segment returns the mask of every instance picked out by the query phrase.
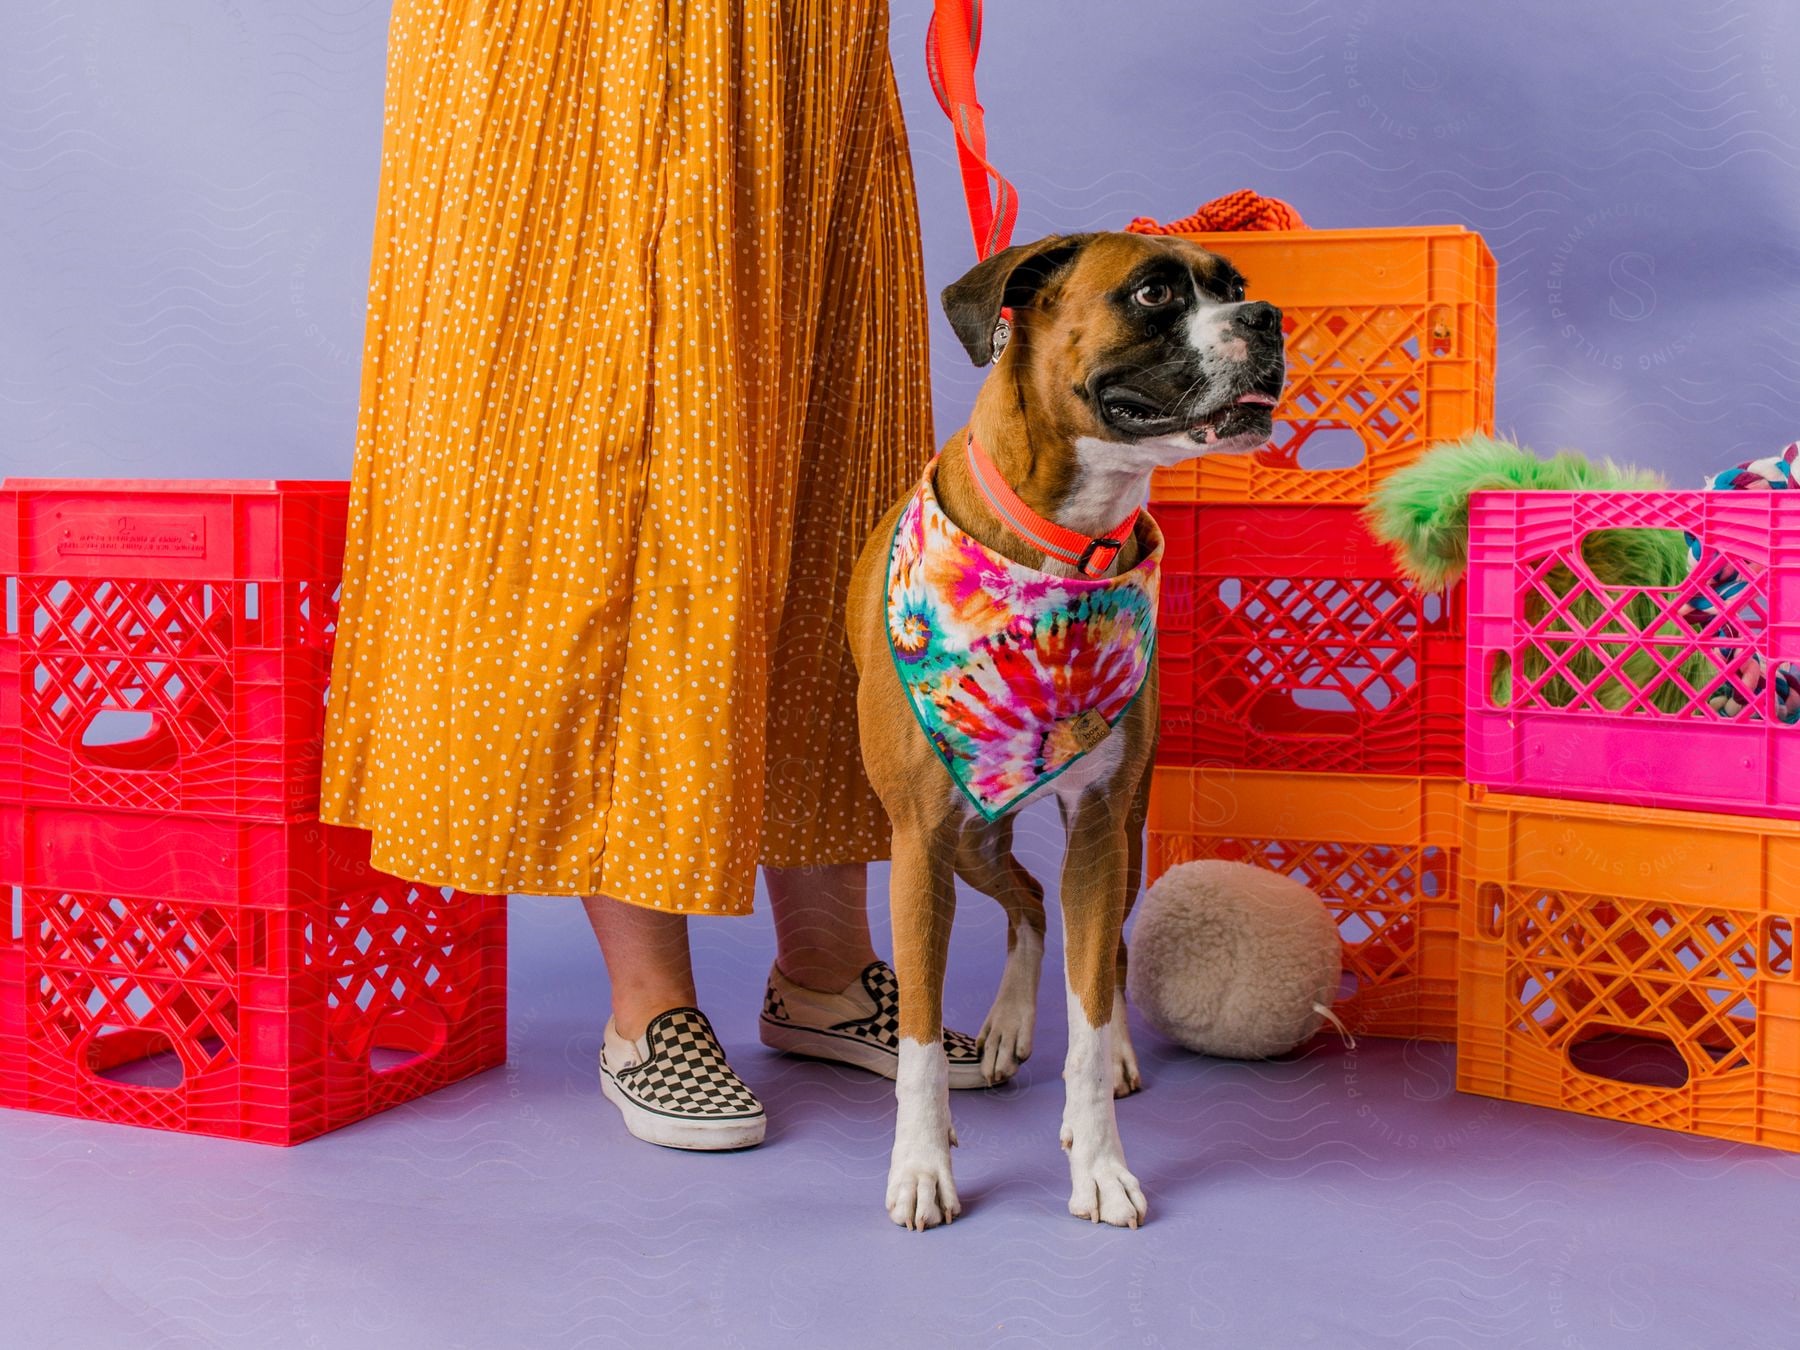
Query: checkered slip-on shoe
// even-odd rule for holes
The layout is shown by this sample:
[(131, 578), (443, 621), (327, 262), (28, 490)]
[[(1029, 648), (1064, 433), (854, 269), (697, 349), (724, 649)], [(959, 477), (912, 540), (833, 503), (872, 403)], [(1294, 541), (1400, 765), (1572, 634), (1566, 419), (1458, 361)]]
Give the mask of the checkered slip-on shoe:
[[(887, 963), (878, 960), (865, 968), (855, 982), (840, 994), (826, 994), (793, 984), (772, 964), (760, 1024), (762, 1043), (776, 1050), (861, 1067), (893, 1080), (897, 1076), (899, 1040), (899, 989), (896, 974)], [(947, 1028), (942, 1032), (952, 1090), (990, 1087), (981, 1070), (981, 1056), (973, 1037)]]
[[(629, 1131), (638, 1138), (667, 1147), (702, 1150), (737, 1149), (761, 1143), (767, 1122), (762, 1104), (732, 1070), (707, 1017), (696, 1007), (679, 1007), (663, 1012), (649, 1022), (644, 1035), (626, 1054), (617, 1070), (608, 1066), (605, 1048), (599, 1058), (602, 1093), (618, 1107)], [(609, 1020), (606, 1039), (616, 1045), (623, 1042)]]

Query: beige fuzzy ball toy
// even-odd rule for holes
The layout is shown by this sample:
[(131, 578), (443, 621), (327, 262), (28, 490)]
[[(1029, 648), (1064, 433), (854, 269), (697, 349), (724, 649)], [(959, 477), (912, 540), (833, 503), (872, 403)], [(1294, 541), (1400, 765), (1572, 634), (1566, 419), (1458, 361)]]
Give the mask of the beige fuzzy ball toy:
[(1272, 871), (1235, 862), (1208, 860), (1177, 865), (1160, 877), (1140, 900), (1129, 946), (1127, 985), (1130, 1000), (1158, 1032), (1187, 1049), (1214, 1056), (1249, 1059), (1280, 1055), (1309, 1039), (1327, 1018), (1343, 1029), (1329, 1010), (1339, 983), (1342, 954), (1337, 926), (1320, 898), (1301, 882)]

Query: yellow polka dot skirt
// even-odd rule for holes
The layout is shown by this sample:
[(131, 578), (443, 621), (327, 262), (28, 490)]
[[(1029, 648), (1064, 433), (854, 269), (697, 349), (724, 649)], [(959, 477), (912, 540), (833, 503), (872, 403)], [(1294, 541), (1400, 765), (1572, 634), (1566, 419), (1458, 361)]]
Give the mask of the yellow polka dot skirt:
[(747, 913), (757, 864), (796, 866), (885, 858), (888, 824), (861, 768), (843, 601), (852, 562), (879, 515), (906, 490), (932, 451), (924, 292), (913, 181), (888, 48), (885, 0), (395, 0), (389, 38), (384, 134), (342, 603), (326, 725), (321, 818), (370, 830), (373, 865), (408, 879), (488, 893), (607, 894), (644, 906), (698, 913)]

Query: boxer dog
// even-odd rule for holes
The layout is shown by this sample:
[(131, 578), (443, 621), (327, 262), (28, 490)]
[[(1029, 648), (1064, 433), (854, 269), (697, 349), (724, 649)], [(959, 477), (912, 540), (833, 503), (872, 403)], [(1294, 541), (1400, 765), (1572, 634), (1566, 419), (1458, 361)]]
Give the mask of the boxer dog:
[(954, 1143), (940, 1013), (956, 876), (1002, 904), (1008, 917), (1008, 954), (997, 996), (980, 1034), (985, 1077), (1005, 1081), (1031, 1053), (1044, 927), (1043, 888), (1012, 855), (1012, 818), (1018, 807), (1053, 794), (1067, 833), (1061, 888), (1069, 1027), (1061, 1142), (1070, 1158), (1073, 1215), (1133, 1228), (1146, 1216), (1145, 1198), (1123, 1155), (1113, 1102), (1141, 1085), (1125, 1017), (1123, 925), (1138, 888), (1158, 706), (1153, 636), (1161, 536), (1143, 508), (1154, 469), (1210, 451), (1250, 451), (1266, 442), (1285, 373), (1279, 310), (1245, 298), (1245, 278), (1225, 259), (1177, 237), (1105, 232), (1053, 236), (993, 254), (941, 293), (954, 332), (978, 367), (993, 362), (966, 426), (949, 437), (919, 483), (878, 524), (853, 570), (846, 627), (859, 675), (860, 740), (866, 768), (892, 822), (891, 906), (901, 1034), (896, 1129), (885, 1203), (894, 1222), (915, 1230), (950, 1221), (960, 1212), (949, 1151)]

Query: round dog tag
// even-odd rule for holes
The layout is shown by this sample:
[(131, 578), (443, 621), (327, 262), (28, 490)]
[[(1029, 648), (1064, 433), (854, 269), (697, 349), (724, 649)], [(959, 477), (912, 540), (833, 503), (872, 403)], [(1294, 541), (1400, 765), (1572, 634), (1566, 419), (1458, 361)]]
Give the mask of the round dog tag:
[(1001, 319), (997, 324), (993, 332), (991, 361), (995, 361), (999, 359), (1009, 340), (1011, 329), (1010, 325), (1005, 319)]

